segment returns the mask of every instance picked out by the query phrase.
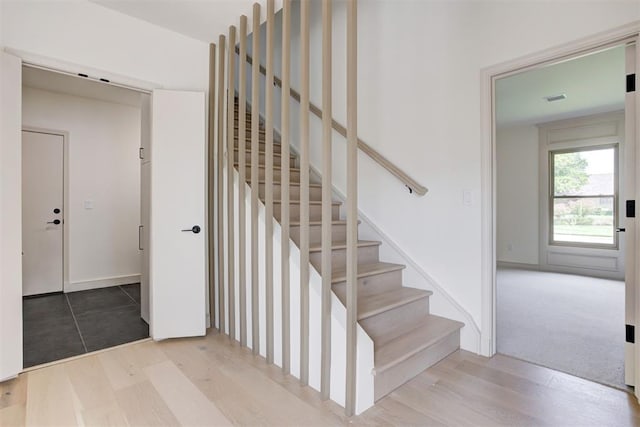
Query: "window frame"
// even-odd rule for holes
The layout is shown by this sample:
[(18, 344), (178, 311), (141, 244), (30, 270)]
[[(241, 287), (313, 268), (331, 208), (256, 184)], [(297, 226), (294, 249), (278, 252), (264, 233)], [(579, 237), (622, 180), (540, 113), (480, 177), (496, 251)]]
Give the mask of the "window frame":
[[(619, 150), (620, 143), (614, 143), (594, 145), (585, 145), (576, 147), (553, 150), (548, 150), (548, 179), (549, 187), (547, 191), (548, 195), (548, 233), (548, 246), (556, 246), (599, 249), (618, 250), (620, 241), (617, 230), (619, 226)], [(556, 199), (574, 199), (605, 198), (613, 197), (613, 243), (609, 244), (600, 243), (574, 242), (558, 241), (554, 239), (554, 208)], [(555, 196), (555, 174), (554, 155), (559, 154), (574, 153), (586, 151), (593, 151), (610, 149), (614, 150), (614, 191), (612, 195), (605, 194), (583, 195), (571, 195)]]

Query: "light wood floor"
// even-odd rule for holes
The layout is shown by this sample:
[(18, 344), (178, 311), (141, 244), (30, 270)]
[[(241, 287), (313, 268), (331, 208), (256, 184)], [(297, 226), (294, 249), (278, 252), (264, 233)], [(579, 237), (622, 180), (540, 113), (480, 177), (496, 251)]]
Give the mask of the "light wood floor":
[(640, 408), (632, 396), (624, 392), (500, 355), (489, 360), (463, 351), (455, 353), (392, 393), (362, 415), (348, 419), (344, 417), (342, 409), (330, 402), (322, 402), (315, 391), (299, 385), (295, 378), (283, 375), (281, 371), (220, 335), (211, 334), (201, 338), (139, 343), (28, 372), (11, 381), (0, 384), (0, 426), (27, 425), (41, 426), (108, 425), (118, 426), (185, 425), (345, 425), (482, 425), (623, 426), (640, 424)]

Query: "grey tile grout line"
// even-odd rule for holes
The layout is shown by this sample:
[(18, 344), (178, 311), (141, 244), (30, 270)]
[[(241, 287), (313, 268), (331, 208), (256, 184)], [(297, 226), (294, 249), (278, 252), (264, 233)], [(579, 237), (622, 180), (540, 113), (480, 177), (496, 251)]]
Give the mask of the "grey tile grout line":
[(87, 348), (84, 340), (78, 323), (74, 312), (68, 297), (68, 294), (65, 293), (64, 295), (72, 315), (75, 325), (80, 337), (85, 353), (89, 353)]
[(123, 292), (133, 301), (135, 305), (138, 305), (138, 302), (129, 294), (123, 289), (121, 285), (118, 285), (118, 288)]

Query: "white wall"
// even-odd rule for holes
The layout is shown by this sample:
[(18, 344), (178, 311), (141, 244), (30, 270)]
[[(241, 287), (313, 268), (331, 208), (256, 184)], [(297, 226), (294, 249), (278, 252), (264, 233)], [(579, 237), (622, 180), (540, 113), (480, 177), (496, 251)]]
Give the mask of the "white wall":
[[(481, 110), (480, 77), (484, 68), (640, 19), (640, 9), (636, 1), (508, 2), (435, 2), (378, 0), (359, 3), (359, 136), (430, 190), (424, 198), (410, 195), (400, 182), (361, 153), (359, 167), (359, 208), (425, 271), (463, 306), (480, 325), (481, 313)], [(344, 1), (336, 1), (334, 11), (334, 57), (333, 115), (341, 124), (346, 122), (345, 78)], [(321, 105), (320, 4), (312, 1), (312, 102)], [(344, 192), (344, 140), (334, 134), (334, 184)], [(320, 166), (321, 127), (318, 120), (312, 119), (312, 161), (316, 167)], [(299, 88), (297, 54), (293, 62), (293, 88)], [(463, 205), (463, 190), (472, 191), (472, 206)], [(293, 135), (297, 135), (297, 104), (291, 104), (294, 108)], [(294, 29), (293, 52), (298, 52), (298, 31)]]
[(496, 246), (497, 258), (498, 262), (508, 262), (538, 265), (539, 254), (539, 143), (537, 126), (531, 125), (501, 128), (497, 130), (496, 146), (497, 200), (497, 241)]
[(83, 0), (54, 1), (23, 1), (7, 0), (2, 2), (4, 9), (0, 26), (4, 44), (8, 48), (81, 66), (78, 72), (87, 67), (161, 86), (168, 89), (205, 90), (208, 86), (208, 48), (207, 44), (135, 18), (130, 17)]
[[(141, 113), (138, 107), (55, 93), (24, 86), (23, 95), (23, 126), (68, 131), (68, 164), (69, 178), (67, 195), (69, 210), (65, 214), (65, 224), (69, 233), (69, 268), (65, 290), (76, 290), (87, 282), (134, 277), (134, 281), (139, 280), (141, 261), (138, 246), (138, 227), (140, 219), (140, 162), (138, 158), (138, 148), (140, 144)], [(93, 209), (85, 208), (85, 201), (92, 201)]]

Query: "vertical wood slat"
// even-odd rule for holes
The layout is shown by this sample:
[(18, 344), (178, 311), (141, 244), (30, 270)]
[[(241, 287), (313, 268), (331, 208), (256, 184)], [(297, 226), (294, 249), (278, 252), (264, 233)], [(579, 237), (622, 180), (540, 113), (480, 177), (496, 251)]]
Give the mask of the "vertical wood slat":
[(322, 120), (323, 136), (322, 159), (322, 251), (321, 270), (322, 282), (321, 323), (322, 327), (321, 350), (321, 397), (326, 400), (330, 396), (331, 344), (331, 315), (332, 239), (332, 92), (332, 0), (323, 0), (322, 7), (322, 107), (323, 111)]
[(310, 87), (309, 83), (310, 69), (310, 33), (309, 16), (310, 0), (301, 0), (300, 11), (300, 31), (301, 35), (300, 58), (301, 65), (300, 86), (300, 211), (300, 338), (300, 380), (303, 385), (307, 385), (309, 376), (309, 185), (310, 181), (309, 170), (309, 105)]
[(347, 334), (346, 377), (346, 399), (345, 408), (347, 417), (355, 414), (356, 390), (357, 322), (357, 283), (358, 255), (357, 242), (358, 238), (357, 209), (357, 175), (358, 167), (357, 163), (358, 149), (357, 124), (357, 0), (350, 0), (347, 5), (347, 188), (346, 199), (347, 221), (347, 273), (346, 277), (347, 297)]
[(235, 101), (234, 99), (235, 93), (235, 60), (236, 26), (229, 26), (228, 68), (227, 73), (228, 78), (227, 97), (227, 210), (228, 253), (227, 255), (228, 265), (228, 313), (229, 335), (231, 339), (236, 339), (235, 296), (235, 239), (234, 190), (234, 118)]
[(266, 288), (266, 329), (267, 363), (274, 363), (274, 324), (273, 301), (273, 180), (274, 169), (273, 164), (273, 79), (274, 74), (273, 63), (273, 49), (275, 10), (274, 0), (267, 0), (266, 67), (265, 98), (265, 215), (265, 266)]
[(290, 0), (283, 0), (282, 25), (282, 73), (281, 80), (282, 84), (281, 111), (281, 230), (282, 250), (281, 254), (282, 318), (282, 367), (285, 374), (290, 374), (290, 290), (289, 263), (290, 249), (289, 245), (290, 237), (290, 172), (289, 168), (290, 144), (289, 130), (290, 120), (290, 99), (287, 95), (290, 90), (290, 37), (291, 23), (290, 10), (291, 4)]
[[(260, 342), (259, 335), (259, 270), (258, 266), (259, 246), (258, 221), (258, 205), (259, 187), (258, 170), (259, 152), (259, 123), (260, 119), (259, 114), (260, 97), (259, 84), (259, 61), (256, 60), (252, 67), (252, 99), (251, 128), (251, 186), (252, 190), (251, 211), (251, 244), (252, 284), (251, 288), (252, 294), (251, 302), (252, 308), (252, 351), (254, 355), (258, 355)], [(256, 2), (253, 6), (252, 47), (253, 51), (252, 53), (255, 58), (260, 58), (260, 4)]]
[(224, 303), (225, 299), (224, 284), (224, 215), (223, 196), (224, 192), (223, 185), (224, 132), (224, 90), (225, 60), (225, 51), (226, 37), (220, 34), (218, 48), (218, 70), (217, 111), (218, 121), (217, 136), (218, 154), (217, 188), (218, 222), (217, 226), (218, 232), (217, 244), (218, 252), (218, 305), (219, 327), (220, 333), (225, 333), (225, 308)]
[(208, 130), (208, 193), (207, 197), (208, 209), (208, 237), (209, 291), (209, 309), (210, 323), (212, 328), (216, 328), (216, 312), (215, 283), (216, 279), (215, 258), (217, 231), (215, 231), (215, 210), (216, 206), (215, 201), (215, 178), (217, 169), (215, 161), (216, 157), (215, 137), (216, 133), (215, 123), (216, 119), (215, 111), (216, 99), (216, 45), (211, 42), (209, 54), (209, 67)]
[(246, 219), (245, 193), (246, 171), (246, 67), (247, 17), (243, 14), (240, 18), (239, 35), (240, 54), (239, 57), (239, 72), (238, 111), (238, 144), (239, 198), (239, 301), (240, 314), (239, 316), (240, 338), (240, 342), (242, 346), (246, 346), (247, 342), (246, 311)]

